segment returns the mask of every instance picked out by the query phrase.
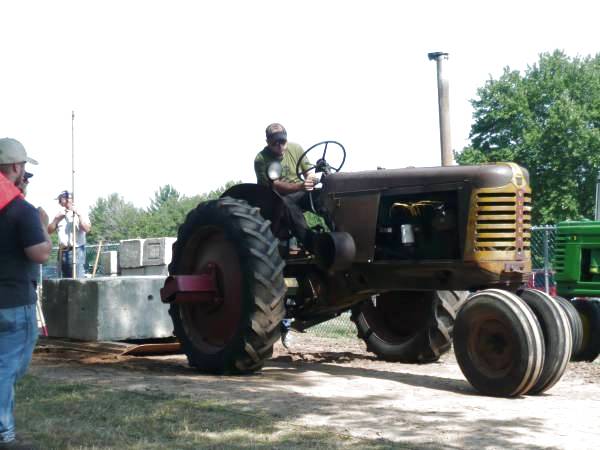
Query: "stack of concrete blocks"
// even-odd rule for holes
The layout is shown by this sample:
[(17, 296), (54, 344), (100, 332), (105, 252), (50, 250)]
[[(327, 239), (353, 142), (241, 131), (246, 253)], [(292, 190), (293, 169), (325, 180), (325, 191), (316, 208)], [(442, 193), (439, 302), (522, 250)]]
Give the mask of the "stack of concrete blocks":
[(108, 276), (117, 276), (120, 272), (118, 257), (118, 251), (115, 250), (111, 251), (106, 251), (101, 253), (100, 258), (100, 264), (103, 270), (103, 275)]
[(168, 275), (168, 264), (170, 263), (172, 255), (172, 246), (176, 239), (172, 237), (138, 239), (124, 240), (120, 242), (119, 261), (120, 270), (122, 276), (145, 275)]
[(49, 279), (43, 281), (43, 292), (42, 307), (48, 330), (49, 336), (69, 338), (90, 341), (109, 341), (133, 339), (163, 338), (172, 336), (173, 325), (168, 312), (169, 306), (161, 302), (160, 292), (165, 280), (165, 276), (131, 276), (127, 277), (102, 277), (86, 279)]

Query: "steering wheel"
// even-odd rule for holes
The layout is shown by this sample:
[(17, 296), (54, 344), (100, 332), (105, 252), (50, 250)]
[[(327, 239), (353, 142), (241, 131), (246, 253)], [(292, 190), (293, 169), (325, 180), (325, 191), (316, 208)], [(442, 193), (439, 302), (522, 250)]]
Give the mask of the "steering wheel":
[[(322, 141), (312, 146), (305, 151), (303, 153), (299, 159), (296, 166), (296, 174), (299, 179), (303, 181), (306, 179), (306, 174), (311, 170), (315, 169), (315, 173), (321, 172), (327, 175), (333, 172), (335, 173), (340, 171), (345, 162), (346, 156), (346, 151), (343, 145), (336, 141)], [(341, 162), (338, 167), (333, 167), (328, 164), (326, 160), (327, 149), (329, 144), (333, 144), (339, 146), (344, 154)], [(323, 155), (317, 160), (315, 164), (310, 166), (306, 170), (302, 171), (302, 164), (304, 160), (308, 160), (307, 154), (316, 148), (324, 145)]]

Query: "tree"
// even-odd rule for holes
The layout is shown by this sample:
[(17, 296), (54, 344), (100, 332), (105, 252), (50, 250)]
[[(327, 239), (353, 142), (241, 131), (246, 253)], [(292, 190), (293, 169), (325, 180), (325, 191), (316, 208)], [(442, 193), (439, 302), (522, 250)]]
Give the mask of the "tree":
[(90, 243), (95, 243), (102, 239), (106, 242), (117, 242), (124, 239), (157, 237), (176, 236), (179, 226), (184, 220), (188, 212), (195, 208), (201, 202), (217, 198), (230, 187), (240, 182), (231, 181), (214, 191), (190, 197), (182, 195), (171, 185), (161, 186), (154, 194), (149, 206), (146, 210), (137, 208), (131, 203), (127, 202), (119, 194), (114, 193), (105, 198), (99, 198), (91, 209), (90, 218), (92, 225), (92, 230), (88, 237)]
[(160, 209), (163, 205), (173, 201), (177, 202), (180, 198), (180, 194), (172, 185), (168, 184), (167, 185), (160, 187), (155, 193), (150, 205), (148, 209), (149, 212), (154, 212)]
[(474, 108), (474, 123), (470, 131), (471, 145), (455, 156), (459, 164), (472, 164), (500, 161), (515, 161), (529, 170), (534, 202), (533, 222), (537, 224), (554, 223), (563, 220), (590, 217), (593, 211), (595, 186), (600, 163), (600, 53), (594, 57), (570, 58), (560, 51), (550, 54), (541, 54), (538, 63), (528, 67), (523, 75), (507, 67), (499, 80), (490, 79), (477, 92), (478, 98), (471, 101)]
[(104, 198), (99, 198), (91, 209), (90, 216), (90, 220), (92, 224), (92, 229), (88, 236), (89, 243), (96, 243), (101, 240), (108, 242), (117, 242), (120, 240), (139, 236), (141, 216), (143, 211), (137, 208), (131, 203), (126, 201), (118, 193), (114, 193)]

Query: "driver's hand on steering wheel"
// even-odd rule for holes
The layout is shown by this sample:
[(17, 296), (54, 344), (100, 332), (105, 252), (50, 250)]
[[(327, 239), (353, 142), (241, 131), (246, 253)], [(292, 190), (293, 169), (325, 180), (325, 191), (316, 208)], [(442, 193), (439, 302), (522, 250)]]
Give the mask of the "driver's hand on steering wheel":
[(306, 191), (311, 191), (313, 190), (316, 183), (315, 177), (313, 174), (309, 174), (303, 182), (303, 190)]

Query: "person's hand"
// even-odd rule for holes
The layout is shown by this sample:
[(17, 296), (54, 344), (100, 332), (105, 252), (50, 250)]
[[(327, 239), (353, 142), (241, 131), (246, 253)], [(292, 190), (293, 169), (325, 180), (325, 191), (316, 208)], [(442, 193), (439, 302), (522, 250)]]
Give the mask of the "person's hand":
[(38, 210), (41, 222), (44, 226), (46, 228), (48, 227), (49, 221), (49, 217), (48, 215), (42, 207), (38, 207)]
[(314, 188), (315, 183), (314, 179), (312, 175), (308, 175), (304, 181), (303, 184), (303, 190), (308, 191), (312, 191)]
[(66, 214), (66, 210), (61, 210), (55, 217), (53, 221), (55, 223), (57, 223), (64, 219), (64, 218)]

